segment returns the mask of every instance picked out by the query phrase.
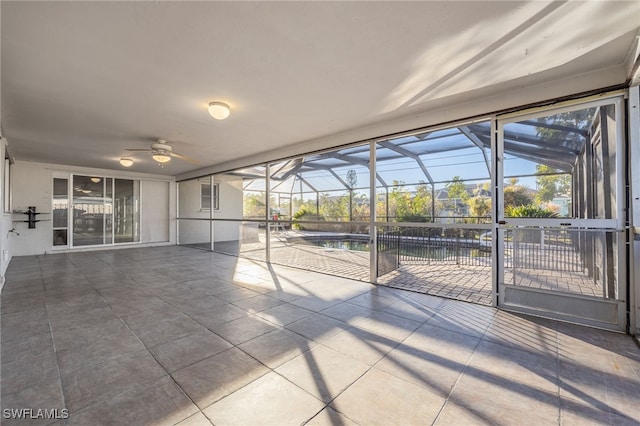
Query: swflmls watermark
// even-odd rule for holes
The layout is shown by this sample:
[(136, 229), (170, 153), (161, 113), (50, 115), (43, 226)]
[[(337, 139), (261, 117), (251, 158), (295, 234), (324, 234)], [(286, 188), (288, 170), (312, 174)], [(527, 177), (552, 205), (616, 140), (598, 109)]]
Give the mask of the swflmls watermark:
[(13, 409), (5, 408), (2, 412), (2, 418), (7, 419), (46, 419), (50, 420), (65, 419), (69, 419), (69, 413), (68, 409), (44, 409), (22, 408)]

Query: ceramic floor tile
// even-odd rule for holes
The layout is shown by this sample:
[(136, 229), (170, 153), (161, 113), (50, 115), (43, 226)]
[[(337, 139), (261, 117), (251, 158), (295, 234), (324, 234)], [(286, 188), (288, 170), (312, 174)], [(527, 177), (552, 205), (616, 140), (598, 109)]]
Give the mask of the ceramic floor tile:
[(557, 357), (541, 353), (537, 350), (525, 351), (512, 347), (494, 343), (483, 340), (476, 349), (468, 364), (468, 374), (474, 373), (491, 375), (496, 381), (520, 383), (526, 383), (528, 387), (542, 390), (551, 393), (558, 391), (558, 366)]
[(278, 328), (277, 326), (259, 317), (252, 315), (248, 315), (238, 319), (216, 326), (211, 330), (233, 344), (240, 344), (259, 336), (265, 334)]
[(533, 351), (544, 354), (556, 355), (558, 351), (558, 342), (555, 322), (538, 318), (529, 318), (507, 312), (499, 311), (496, 314), (492, 322), (487, 329), (483, 339), (489, 341), (500, 344), (521, 349), (528, 352)]
[(286, 329), (278, 329), (264, 334), (238, 346), (238, 347), (269, 367), (274, 368), (291, 359), (309, 350), (317, 343)]
[(187, 315), (195, 321), (207, 328), (211, 330), (217, 326), (248, 315), (246, 311), (229, 304), (220, 306), (212, 310), (187, 312)]
[(233, 345), (208, 330), (205, 330), (184, 336), (171, 340), (150, 348), (149, 350), (155, 358), (169, 373), (179, 369), (195, 363), (232, 347)]
[(442, 347), (438, 343), (438, 339), (429, 339), (421, 337), (410, 338), (391, 351), (375, 365), (375, 368), (393, 376), (414, 384), (445, 398), (449, 395), (472, 354), (478, 339), (468, 336), (463, 336), (470, 341), (455, 343), (442, 339)]
[(173, 377), (186, 394), (202, 409), (250, 382), (265, 374), (269, 371), (266, 367), (239, 349), (233, 348), (172, 373)]
[(25, 407), (71, 408), (70, 424), (211, 424), (214, 419), (223, 424), (398, 424), (488, 424), (639, 425), (640, 351), (630, 336), (508, 313), (495, 309), (311, 272), (177, 246), (166, 246), (12, 258), (2, 293), (1, 345), (2, 355), (2, 408)]
[(70, 425), (94, 425), (105, 424), (126, 426), (147, 424), (160, 425), (173, 425), (192, 416), (198, 411), (196, 406), (191, 402), (170, 377), (166, 376), (142, 385), (123, 393), (103, 402), (76, 413), (71, 413), (69, 420)]
[(26, 334), (23, 338), (6, 341), (3, 333), (2, 338), (2, 343), (0, 347), (1, 352), (0, 359), (3, 365), (27, 358), (36, 357), (48, 352), (52, 352), (54, 348), (51, 333), (48, 329), (48, 323), (44, 323), (41, 327), (41, 331), (34, 335)]
[(352, 421), (329, 407), (327, 407), (319, 413), (313, 418), (304, 425), (306, 426), (357, 426), (357, 424)]
[(322, 314), (353, 325), (356, 320), (372, 315), (373, 310), (349, 303), (343, 302), (325, 309), (321, 311)]
[(275, 307), (285, 302), (278, 299), (265, 295), (259, 295), (254, 297), (246, 299), (242, 299), (237, 301), (232, 302), (235, 306), (245, 310), (250, 313), (256, 313), (261, 312)]
[(56, 362), (55, 353), (51, 351), (35, 357), (23, 358), (12, 363), (3, 365), (1, 371), (2, 375), (1, 386), (1, 391), (2, 395), (13, 393), (28, 388), (38, 385), (51, 383), (59, 380)]
[(350, 327), (349, 325), (341, 321), (319, 314), (314, 314), (289, 324), (285, 327), (314, 341), (321, 342), (329, 339)]
[(389, 338), (372, 333), (368, 331), (352, 327), (321, 343), (322, 344), (368, 365), (373, 365), (385, 356), (390, 351), (397, 346), (397, 342)]
[(76, 326), (66, 328), (58, 326), (55, 322), (53, 328), (53, 337), (56, 349), (66, 349), (78, 346), (83, 346), (97, 344), (106, 339), (109, 339), (114, 336), (126, 336), (131, 335), (131, 331), (127, 327), (119, 318), (113, 317), (99, 324), (80, 324)]
[(276, 371), (287, 379), (323, 401), (329, 402), (336, 397), (371, 367), (329, 348), (322, 346), (318, 346), (277, 368)]
[(349, 323), (357, 327), (386, 337), (398, 343), (399, 343), (413, 333), (422, 323), (381, 312), (373, 312), (366, 317), (358, 318)]
[(557, 424), (559, 416), (559, 401), (558, 390), (550, 387), (543, 389), (517, 379), (511, 378), (506, 374), (487, 373), (475, 367), (465, 370), (452, 392), (449, 401), (471, 412), (478, 416), (500, 424), (519, 424), (523, 422), (530, 424)]
[(212, 424), (206, 417), (203, 413), (199, 412), (176, 424), (176, 426), (211, 426)]
[(436, 417), (444, 403), (445, 399), (420, 387), (377, 370), (372, 369), (331, 403), (331, 408), (344, 415), (356, 423), (366, 425), (419, 425), (430, 424)]
[(183, 314), (174, 315), (168, 316), (159, 320), (152, 320), (148, 321), (145, 319), (142, 321), (133, 323), (127, 320), (130, 327), (134, 333), (148, 348), (186, 335), (205, 330), (205, 328), (189, 317)]
[(311, 315), (313, 312), (291, 304), (283, 303), (283, 304), (267, 310), (257, 313), (256, 315), (268, 321), (280, 326), (284, 326), (291, 323)]
[(442, 304), (440, 308), (427, 322), (427, 324), (437, 326), (455, 332), (469, 335), (477, 337), (482, 337), (493, 320), (496, 310), (483, 306), (447, 300)]
[(67, 406), (71, 413), (99, 402), (107, 400), (144, 383), (158, 378), (166, 374), (165, 370), (159, 365), (147, 351), (142, 351), (136, 353), (124, 355), (94, 366), (89, 366), (83, 369), (71, 371), (67, 373), (61, 371), (62, 386)]
[[(256, 425), (273, 426), (299, 425), (315, 416), (324, 407), (323, 403), (298, 387), (289, 382), (277, 374), (272, 372), (260, 378), (204, 410), (205, 415), (215, 424), (226, 425)], [(247, 401), (252, 401), (251, 409), (247, 409)]]

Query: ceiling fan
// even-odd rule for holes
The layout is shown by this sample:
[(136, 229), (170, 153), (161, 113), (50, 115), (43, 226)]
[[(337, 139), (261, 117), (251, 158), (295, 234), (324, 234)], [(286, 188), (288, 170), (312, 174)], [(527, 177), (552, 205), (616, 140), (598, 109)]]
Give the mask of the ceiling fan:
[(173, 151), (173, 148), (165, 141), (167, 140), (160, 139), (156, 140), (158, 141), (151, 144), (150, 148), (146, 149), (126, 149), (126, 151), (133, 152), (148, 152), (152, 153), (152, 158), (159, 163), (163, 164), (169, 162), (172, 157), (180, 159), (188, 162), (194, 164), (201, 164), (196, 160), (184, 155)]

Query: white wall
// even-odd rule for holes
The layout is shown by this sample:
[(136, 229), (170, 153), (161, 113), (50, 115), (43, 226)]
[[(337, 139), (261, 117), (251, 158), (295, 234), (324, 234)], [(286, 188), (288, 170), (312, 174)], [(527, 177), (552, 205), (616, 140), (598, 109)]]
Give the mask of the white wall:
[[(203, 179), (187, 181), (178, 183), (178, 216), (181, 218), (189, 218), (210, 219), (210, 211), (201, 209), (201, 184), (210, 182), (209, 178)], [(178, 223), (179, 229), (179, 236), (178, 240), (179, 244), (198, 244), (209, 243), (210, 239), (210, 221), (182, 220)]]
[[(213, 218), (218, 219), (242, 219), (242, 208), (243, 204), (242, 191), (242, 181), (239, 177), (227, 175), (220, 175), (215, 177), (214, 183), (219, 184), (219, 209), (213, 212)], [(207, 219), (211, 217), (211, 211), (201, 209), (201, 183), (209, 183), (209, 178), (179, 182), (179, 218), (196, 218)], [(208, 221), (180, 220), (180, 226), (179, 239), (181, 244), (205, 243), (209, 241), (210, 226)], [(214, 241), (218, 242), (238, 240), (240, 235), (240, 224), (232, 222), (214, 222)]]
[[(58, 176), (62, 174), (74, 174), (95, 175), (118, 178), (141, 180), (142, 188), (148, 187), (147, 182), (162, 182), (170, 187), (162, 199), (155, 192), (150, 200), (141, 192), (141, 214), (143, 218), (140, 229), (142, 243), (156, 243), (160, 242), (175, 243), (175, 227), (167, 222), (161, 223), (157, 220), (145, 222), (144, 215), (153, 209), (168, 210), (166, 215), (161, 215), (168, 220), (175, 217), (175, 183), (171, 177), (133, 173), (116, 170), (93, 169), (80, 167), (18, 161), (12, 167), (12, 178), (13, 210), (24, 211), (30, 206), (35, 206), (38, 212), (43, 213), (37, 218), (43, 221), (38, 222), (35, 229), (28, 229), (28, 223), (14, 222), (17, 231), (20, 235), (11, 236), (14, 255), (33, 255), (51, 253), (67, 249), (52, 246), (52, 224), (51, 220), (52, 202), (52, 181), (54, 173)], [(13, 220), (24, 220), (26, 215), (14, 213)]]
[[(242, 179), (236, 176), (224, 175), (217, 175), (215, 178), (215, 183), (219, 184), (219, 210), (214, 211), (214, 218), (219, 219), (242, 219), (243, 213), (243, 200)], [(240, 239), (240, 231), (241, 225), (237, 222), (214, 222), (214, 241), (231, 241)]]
[[(169, 242), (171, 239), (171, 206), (175, 206), (175, 202), (171, 203), (171, 187), (176, 185), (172, 182), (156, 180), (142, 180), (141, 183), (141, 242), (146, 243)], [(175, 223), (175, 214), (173, 221)]]

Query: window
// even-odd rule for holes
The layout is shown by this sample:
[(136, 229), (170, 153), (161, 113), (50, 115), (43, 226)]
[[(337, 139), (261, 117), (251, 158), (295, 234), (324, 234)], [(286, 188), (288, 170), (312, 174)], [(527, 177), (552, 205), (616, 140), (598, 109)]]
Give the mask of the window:
[[(212, 204), (214, 210), (219, 210), (219, 184), (217, 183), (213, 185), (213, 193), (211, 190), (211, 184), (207, 183), (201, 183), (201, 210), (210, 210)], [(213, 198), (213, 205), (212, 202), (212, 196)]]

